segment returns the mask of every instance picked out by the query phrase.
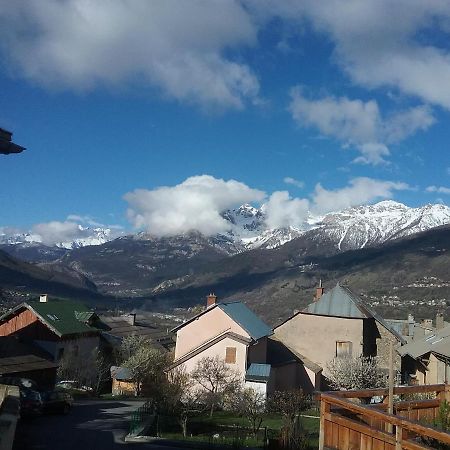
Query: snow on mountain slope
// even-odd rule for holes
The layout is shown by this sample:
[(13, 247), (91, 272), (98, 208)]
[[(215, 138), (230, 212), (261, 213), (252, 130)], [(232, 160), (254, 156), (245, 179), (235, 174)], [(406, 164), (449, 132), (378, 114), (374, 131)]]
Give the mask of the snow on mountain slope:
[(338, 249), (343, 250), (356, 249), (371, 246), (433, 228), (441, 225), (450, 224), (450, 208), (444, 205), (437, 204), (433, 205), (427, 205), (417, 208), (410, 208), (403, 204), (392, 201), (383, 201), (376, 204), (349, 208), (340, 212), (327, 214), (319, 225), (318, 233), (324, 233), (337, 243)]
[[(378, 244), (450, 223), (450, 208), (442, 204), (426, 205), (415, 209), (394, 201), (383, 201), (375, 204), (354, 207), (320, 217), (309, 215), (303, 229), (291, 227), (267, 229), (264, 204), (258, 209), (246, 203), (235, 210), (228, 210), (223, 213), (223, 218), (229, 222), (230, 227), (228, 232), (207, 238), (208, 244), (226, 255), (231, 255), (258, 248), (276, 248), (308, 232), (315, 238), (325, 237), (335, 243), (337, 249), (342, 251), (361, 248)], [(28, 247), (40, 244), (39, 253), (47, 253), (49, 248), (70, 249), (103, 244), (118, 236), (108, 228), (84, 228), (80, 226), (80, 238), (56, 243), (55, 246), (44, 245), (39, 235), (28, 233), (16, 233), (10, 234), (0, 231), (0, 246), (9, 252), (12, 247)], [(159, 247), (185, 239), (181, 236), (157, 238), (147, 233), (137, 233), (133, 238), (139, 240), (153, 240)], [(186, 238), (190, 245), (195, 247), (191, 238)]]

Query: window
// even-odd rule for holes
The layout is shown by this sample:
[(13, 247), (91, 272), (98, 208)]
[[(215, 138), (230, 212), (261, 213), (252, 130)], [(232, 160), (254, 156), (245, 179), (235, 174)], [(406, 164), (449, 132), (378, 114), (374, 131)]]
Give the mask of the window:
[(236, 362), (236, 347), (226, 347), (226, 353), (225, 362), (229, 364), (235, 364)]
[(348, 341), (336, 341), (336, 357), (339, 357), (352, 356), (352, 342)]

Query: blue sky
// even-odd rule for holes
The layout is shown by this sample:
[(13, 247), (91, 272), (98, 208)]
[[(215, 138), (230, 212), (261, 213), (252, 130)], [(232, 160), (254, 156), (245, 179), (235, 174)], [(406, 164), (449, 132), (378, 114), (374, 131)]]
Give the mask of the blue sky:
[(14, 141), (28, 148), (23, 154), (0, 157), (0, 174), (2, 182), (0, 226), (27, 229), (53, 222), (52, 230), (57, 233), (57, 222), (117, 224), (128, 230), (143, 228), (164, 235), (162, 223), (176, 222), (173, 233), (198, 228), (198, 218), (214, 221), (220, 208), (237, 206), (241, 201), (278, 203), (276, 210), (288, 211), (281, 217), (273, 217), (273, 225), (300, 225), (307, 209), (326, 214), (322, 193), (335, 194), (337, 208), (391, 198), (415, 207), (430, 202), (448, 203), (450, 196), (449, 118), (450, 100), (450, 8), (445, 1), (397, 1), (394, 7), (387, 1), (345, 2), (273, 1), (153, 1), (113, 0), (108, 5), (77, 0), (0, 1), (0, 126), (14, 132)]

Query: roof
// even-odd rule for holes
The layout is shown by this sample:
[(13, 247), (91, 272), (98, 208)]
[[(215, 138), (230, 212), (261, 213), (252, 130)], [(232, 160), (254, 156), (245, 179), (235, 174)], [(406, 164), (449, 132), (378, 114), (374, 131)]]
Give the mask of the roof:
[(52, 369), (58, 367), (58, 364), (51, 361), (49, 355), (39, 347), (22, 342), (15, 336), (5, 336), (0, 338), (0, 374), (9, 374), (32, 371), (42, 369)]
[(405, 345), (404, 345), (397, 350), (401, 356), (409, 355), (416, 359), (428, 353), (434, 353), (442, 356), (446, 358), (450, 358), (450, 325), (449, 325), (441, 329), (426, 335), (420, 339), (414, 340)]
[(311, 314), (347, 318), (353, 318), (360, 319), (373, 318), (396, 337), (398, 341), (405, 343), (406, 341), (400, 333), (366, 304), (362, 301), (360, 297), (353, 293), (349, 288), (342, 286), (338, 283), (334, 288), (327, 292), (318, 300), (307, 306), (302, 312)]
[(12, 142), (12, 133), (4, 129), (0, 128), (0, 154), (3, 154), (18, 153), (22, 152), (25, 148)]
[(247, 370), (245, 377), (246, 381), (263, 381), (267, 382), (270, 376), (271, 368), (270, 364), (252, 363)]
[(271, 335), (273, 332), (271, 328), (265, 323), (243, 303), (239, 301), (232, 302), (217, 303), (201, 312), (184, 323), (177, 326), (171, 331), (177, 331), (191, 322), (215, 308), (219, 308), (227, 314), (232, 320), (238, 324), (250, 335), (253, 340), (257, 340), (263, 337)]
[(17, 313), (24, 309), (28, 309), (35, 313), (39, 318), (43, 322), (59, 336), (90, 333), (99, 331), (99, 327), (89, 324), (88, 320), (98, 316), (93, 311), (81, 303), (67, 300), (52, 299), (46, 302), (33, 301), (33, 302), (22, 303), (7, 313), (0, 317), (0, 323), (5, 321)]
[(127, 381), (132, 380), (133, 377), (130, 369), (125, 367), (117, 366), (111, 366), (110, 371), (112, 379), (113, 378), (119, 381)]

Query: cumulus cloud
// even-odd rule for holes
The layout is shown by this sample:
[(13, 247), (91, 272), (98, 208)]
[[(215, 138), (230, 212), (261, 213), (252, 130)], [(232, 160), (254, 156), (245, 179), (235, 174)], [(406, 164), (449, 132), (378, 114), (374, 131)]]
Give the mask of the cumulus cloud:
[(264, 211), (266, 215), (266, 223), (269, 228), (280, 228), (292, 226), (295, 227), (301, 227), (304, 223), (307, 217), (309, 208), (309, 201), (306, 199), (292, 198), (287, 191), (275, 191), (269, 198), (267, 202), (264, 206)]
[(264, 192), (249, 187), (243, 183), (235, 180), (229, 180), (217, 179), (208, 175), (192, 176), (176, 186), (164, 186), (152, 190), (140, 189), (127, 193), (124, 197), (129, 205), (127, 216), (135, 228), (142, 228), (157, 236), (174, 235), (196, 230), (206, 235), (227, 231), (229, 224), (220, 214), (225, 210), (246, 203), (262, 200), (265, 196)]
[(195, 0), (184, 2), (172, 0), (94, 2), (83, 0), (41, 0), (37, 2), (25, 0), (1, 1), (0, 16), (0, 45), (4, 55), (15, 68), (13, 72), (45, 86), (83, 90), (89, 90), (96, 86), (113, 85), (126, 81), (139, 81), (155, 87), (170, 98), (194, 103), (206, 107), (242, 108), (246, 101), (258, 101), (259, 82), (253, 71), (245, 64), (234, 61), (225, 55), (226, 50), (240, 46), (250, 46), (256, 43), (257, 30), (249, 14), (238, 0), (225, 1)]
[(400, 111), (383, 118), (375, 100), (364, 101), (345, 97), (339, 97), (328, 96), (316, 99), (307, 98), (300, 87), (296, 87), (291, 92), (290, 110), (293, 118), (300, 126), (316, 128), (323, 135), (337, 139), (345, 146), (353, 146), (362, 154), (353, 161), (359, 163), (376, 165), (386, 163), (385, 157), (389, 156), (390, 151), (387, 145), (398, 142), (412, 135), (420, 130), (425, 130), (433, 124), (435, 120), (430, 109), (425, 106), (414, 107), (404, 111)]
[(450, 188), (441, 186), (437, 186), (431, 185), (433, 186), (429, 186), (426, 188), (426, 192), (433, 193), (441, 193), (450, 195)]
[(381, 199), (389, 199), (393, 197), (395, 191), (411, 189), (408, 184), (401, 182), (385, 181), (364, 177), (361, 177), (350, 180), (349, 185), (343, 188), (332, 190), (325, 189), (320, 183), (316, 185), (312, 198), (313, 203), (312, 208), (316, 213), (323, 214), (333, 211), (338, 211), (342, 209), (367, 203)]
[(77, 239), (90, 237), (90, 230), (85, 230), (77, 223), (70, 221), (51, 221), (49, 222), (36, 224), (32, 228), (32, 232), (40, 237), (42, 242), (48, 245), (52, 245), (60, 243), (73, 241)]
[[(334, 0), (319, 1), (313, 0), (293, 0), (282, 2), (275, 0), (246, 0), (248, 5), (261, 22), (275, 16), (301, 27), (304, 20), (308, 20), (315, 30), (328, 36), (334, 45), (333, 61), (356, 83), (364, 87), (373, 88), (385, 87), (398, 89), (402, 93), (414, 96), (427, 103), (439, 105), (450, 110), (450, 85), (441, 81), (450, 79), (450, 50), (441, 44), (450, 32), (450, 3), (442, 0), (398, 0), (394, 2), (390, 0), (350, 0), (346, 1)], [(429, 39), (429, 31), (442, 33), (442, 38), (437, 42)]]
[(291, 177), (285, 177), (283, 180), (284, 183), (287, 184), (295, 186), (299, 188), (303, 188), (304, 186), (304, 182)]

